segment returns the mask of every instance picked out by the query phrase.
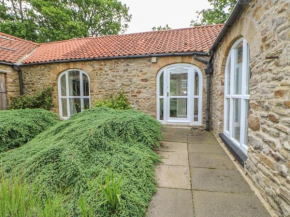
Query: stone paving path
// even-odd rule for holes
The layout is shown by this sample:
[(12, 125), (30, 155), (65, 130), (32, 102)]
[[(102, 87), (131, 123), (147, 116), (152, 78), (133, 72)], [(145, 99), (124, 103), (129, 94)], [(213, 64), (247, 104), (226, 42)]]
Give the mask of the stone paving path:
[(150, 217), (249, 217), (266, 217), (270, 216), (258, 198), (250, 188), (231, 160), (220, 146), (213, 134), (208, 132), (193, 132), (187, 128), (166, 128), (163, 133), (164, 139), (159, 150), (155, 150), (164, 158), (162, 164), (157, 166), (156, 171), (158, 182), (158, 191), (153, 197), (149, 207), (147, 215)]

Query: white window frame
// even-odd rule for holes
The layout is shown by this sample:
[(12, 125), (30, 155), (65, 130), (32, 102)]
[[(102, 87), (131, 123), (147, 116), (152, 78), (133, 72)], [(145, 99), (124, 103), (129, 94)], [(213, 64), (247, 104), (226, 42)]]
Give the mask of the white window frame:
[[(226, 64), (225, 70), (224, 105), (224, 127), (223, 131), (226, 136), (241, 150), (247, 155), (248, 148), (247, 143), (246, 134), (247, 136), (247, 125), (248, 109), (247, 105), (249, 102), (250, 97), (249, 90), (247, 86), (249, 83), (248, 81), (250, 73), (249, 70), (249, 46), (246, 39), (242, 38), (235, 42), (235, 43), (232, 47), (229, 53)], [(234, 78), (234, 73), (236, 69), (235, 61), (236, 57), (236, 47), (242, 42), (243, 44), (242, 70), (241, 89), (241, 94), (234, 94)], [(234, 127), (233, 129), (234, 107), (234, 99), (241, 99), (240, 129), (240, 141), (237, 141), (234, 137), (233, 133)], [(228, 110), (228, 98), (230, 102), (229, 111)], [(229, 122), (229, 132), (227, 129), (227, 125)], [(228, 94), (228, 84), (230, 84), (229, 91), (230, 91)], [(229, 60), (231, 63), (229, 70)], [(229, 73), (230, 75), (230, 82), (229, 79)], [(228, 116), (230, 120), (228, 121)]]
[[(197, 67), (193, 65), (189, 64), (173, 64), (175, 65), (170, 65), (163, 68), (159, 71), (156, 77), (156, 112), (157, 120), (164, 124), (168, 124), (168, 123), (172, 124), (176, 123), (192, 125), (197, 126), (202, 126), (202, 115), (203, 111), (202, 110), (203, 88), (203, 76), (201, 70)], [(168, 110), (169, 106), (169, 101), (170, 97), (173, 98), (185, 98), (187, 97), (175, 96), (170, 96), (166, 94), (170, 92), (170, 78), (169, 71), (174, 68), (178, 68), (180, 67), (184, 67), (188, 69), (188, 79), (187, 83), (188, 93), (188, 100), (187, 107), (188, 115), (187, 119), (175, 118), (169, 118)], [(193, 113), (194, 105), (194, 99), (198, 99), (198, 120), (194, 121)], [(194, 76), (196, 71), (198, 75), (199, 89), (199, 95), (195, 95), (194, 91), (195, 87)], [(163, 96), (159, 96), (160, 90), (160, 78), (163, 73)], [(163, 120), (160, 120), (160, 99), (163, 99)]]
[[(81, 70), (77, 69), (70, 69), (61, 73), (58, 78), (58, 89), (59, 107), (59, 114), (62, 119), (67, 119), (71, 116), (70, 111), (70, 100), (68, 99), (75, 98), (80, 99), (81, 103), (81, 111), (85, 110), (84, 109), (84, 99), (89, 99), (89, 108), (91, 108), (90, 82), (90, 78), (87, 73)], [(69, 72), (71, 72), (72, 71), (79, 71), (80, 75), (80, 96), (69, 96)], [(83, 89), (83, 75), (86, 75), (88, 79), (89, 87), (89, 96), (84, 96)], [(66, 96), (61, 96), (61, 80), (62, 76), (66, 76)], [(63, 117), (63, 114), (62, 103), (61, 99), (67, 99), (67, 111), (68, 117)]]

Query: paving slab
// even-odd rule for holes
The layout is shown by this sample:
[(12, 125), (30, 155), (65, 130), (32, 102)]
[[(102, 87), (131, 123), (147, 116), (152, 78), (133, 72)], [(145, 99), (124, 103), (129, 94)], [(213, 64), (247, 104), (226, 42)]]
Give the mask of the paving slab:
[(209, 191), (226, 192), (239, 193), (248, 193), (253, 194), (253, 193), (247, 182), (244, 179), (240, 173), (236, 170), (221, 170), (215, 169), (195, 168), (191, 168), (192, 189), (194, 190)]
[(190, 133), (191, 133), (190, 129), (182, 129), (176, 128), (178, 129), (172, 128), (166, 128), (162, 130), (163, 137), (163, 141), (180, 142), (187, 142), (187, 138)]
[(161, 142), (160, 143), (160, 148), (156, 148), (155, 150), (157, 151), (168, 152), (186, 152), (187, 154), (187, 143), (168, 142), (163, 142), (165, 141)]
[(156, 167), (155, 173), (156, 173), (158, 184), (159, 187), (170, 188), (187, 189), (191, 189), (190, 182), (189, 167), (185, 166), (173, 166), (165, 165), (163, 164)]
[(158, 188), (156, 193), (151, 200), (147, 214), (150, 217), (193, 217), (192, 195), (190, 190), (177, 189), (159, 188)]
[(271, 217), (256, 195), (240, 194), (225, 193), (217, 192), (205, 192), (193, 191), (193, 195), (195, 212), (195, 217), (255, 217)]
[(201, 168), (218, 169), (226, 169), (230, 170), (235, 169), (237, 168), (235, 166), (227, 155), (219, 154), (214, 154), (198, 153), (192, 152), (190, 153), (189, 154), (189, 163), (191, 167)]
[(157, 151), (158, 155), (159, 154), (162, 158), (163, 156), (162, 163), (167, 165), (184, 166), (189, 166), (188, 157), (188, 153), (184, 151), (182, 152), (167, 152)]
[(226, 155), (225, 151), (224, 151), (220, 145), (214, 145), (198, 144), (188, 144), (188, 152), (206, 153), (211, 154), (221, 154)]
[(188, 144), (197, 144), (218, 145), (219, 143), (216, 139), (214, 135), (212, 133), (208, 133), (207, 131), (207, 133), (203, 133), (197, 134), (199, 133), (193, 134), (190, 136), (188, 136)]

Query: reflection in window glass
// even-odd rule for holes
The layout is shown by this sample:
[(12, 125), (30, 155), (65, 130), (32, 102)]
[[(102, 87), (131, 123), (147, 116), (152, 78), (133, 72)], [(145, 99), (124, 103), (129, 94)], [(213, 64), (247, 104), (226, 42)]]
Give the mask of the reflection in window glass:
[(226, 116), (227, 114), (227, 117), (226, 129), (229, 133), (230, 119), (230, 99), (226, 99), (227, 106), (226, 104), (227, 108), (226, 112), (227, 111)]
[(233, 138), (235, 138), (239, 143), (240, 141), (240, 133), (241, 121), (240, 123), (241, 117), (241, 99), (235, 99), (233, 100), (234, 104), (233, 102), (234, 106), (233, 104), (234, 111), (233, 118)]
[(230, 86), (231, 72), (230, 74), (231, 70), (231, 58), (229, 57), (228, 65), (227, 66), (227, 70), (226, 68), (227, 72), (227, 89), (226, 93), (229, 94), (230, 94)]
[(160, 120), (164, 120), (164, 103), (163, 105), (164, 101), (163, 99), (160, 99), (160, 105), (159, 103), (160, 107), (160, 118), (159, 116)]
[(175, 118), (186, 118), (187, 116), (187, 99), (185, 98), (174, 98), (170, 99), (170, 117)]
[(70, 114), (73, 115), (73, 114), (81, 112), (81, 99), (77, 98), (71, 98), (69, 99), (70, 103)]
[(197, 96), (199, 95), (199, 76), (197, 72), (195, 70), (194, 77), (194, 95)]
[(241, 94), (242, 86), (242, 75), (243, 51), (243, 42), (242, 42), (236, 47), (235, 52), (235, 63), (234, 80), (234, 94)]
[(159, 79), (159, 83), (160, 85), (159, 86), (160, 96), (163, 96), (164, 92), (163, 94), (164, 90), (164, 74), (163, 71)]
[(66, 96), (67, 95), (66, 92), (66, 74), (64, 74), (63, 76), (62, 74), (61, 81), (61, 94), (62, 96)]
[[(187, 87), (188, 73), (184, 73), (176, 74), (171, 73), (170, 76), (170, 95), (173, 96), (187, 96)], [(186, 86), (183, 86), (183, 83), (186, 82)]]
[(84, 109), (89, 109), (90, 107), (90, 99), (84, 99)]
[(89, 96), (89, 82), (88, 77), (84, 74), (82, 74), (83, 80), (83, 95), (85, 96)]
[(68, 117), (67, 103), (67, 99), (65, 98), (63, 99), (61, 99), (62, 107), (62, 117)]
[(69, 96), (80, 96), (80, 76), (79, 71), (70, 71), (69, 74)]
[(198, 98), (194, 98), (194, 121), (198, 121), (198, 114), (199, 116), (198, 109)]

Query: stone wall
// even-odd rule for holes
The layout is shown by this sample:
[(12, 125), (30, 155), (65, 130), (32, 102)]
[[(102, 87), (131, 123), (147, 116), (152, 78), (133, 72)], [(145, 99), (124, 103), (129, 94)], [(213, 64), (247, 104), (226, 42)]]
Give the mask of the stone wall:
[(7, 102), (8, 106), (12, 97), (18, 97), (20, 94), (19, 81), (18, 72), (14, 70), (11, 66), (3, 65), (0, 64), (0, 73), (4, 73), (5, 75), (6, 84)]
[(214, 62), (215, 70), (212, 82), (212, 104), (211, 113), (212, 119), (211, 124), (212, 128), (216, 134), (223, 131), (223, 110), (224, 88), (224, 74), (225, 62), (229, 51), (232, 45), (238, 38), (243, 37), (247, 40), (250, 47), (250, 65), (251, 69), (250, 88), (250, 107), (248, 123), (248, 143), (249, 147), (246, 168), (248, 174), (258, 188), (265, 199), (271, 206), (278, 216), (290, 216), (290, 108), (289, 92), (290, 86), (290, 0), (253, 0), (245, 9), (239, 18), (223, 40), (216, 54)]
[[(191, 56), (182, 56), (177, 57), (157, 57), (157, 63), (152, 63), (150, 58), (142, 58), (94, 61), (76, 62), (38, 65), (22, 67), (24, 83), (24, 93), (31, 94), (41, 90), (46, 86), (54, 86), (53, 100), (55, 105), (54, 111), (59, 112), (58, 103), (58, 93), (57, 82), (59, 74), (68, 69), (80, 69), (88, 73), (90, 80), (91, 103), (98, 99), (106, 98), (113, 94), (123, 90), (128, 98), (133, 108), (144, 112), (154, 117), (156, 114), (156, 77), (159, 70), (168, 65), (178, 63), (186, 63), (196, 65), (204, 73), (205, 64), (197, 61)], [(203, 86), (203, 112), (204, 112), (206, 105), (206, 76), (203, 74), (204, 85)], [(204, 129), (205, 120), (203, 120), (203, 126), (200, 128)], [(203, 114), (203, 119), (205, 119), (205, 115)]]

